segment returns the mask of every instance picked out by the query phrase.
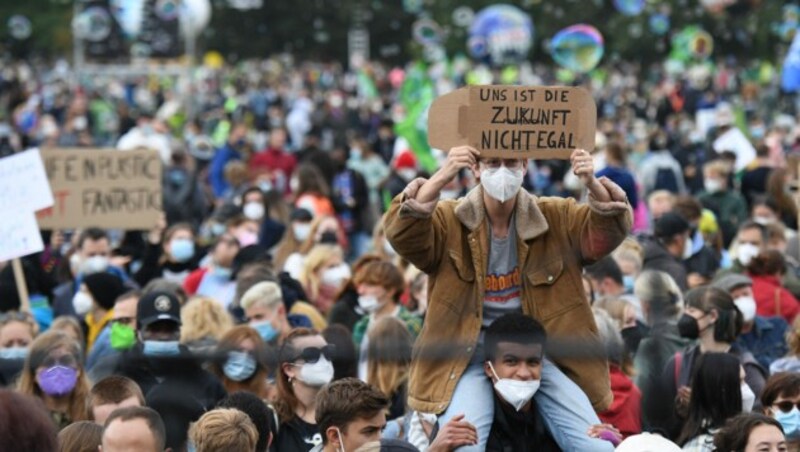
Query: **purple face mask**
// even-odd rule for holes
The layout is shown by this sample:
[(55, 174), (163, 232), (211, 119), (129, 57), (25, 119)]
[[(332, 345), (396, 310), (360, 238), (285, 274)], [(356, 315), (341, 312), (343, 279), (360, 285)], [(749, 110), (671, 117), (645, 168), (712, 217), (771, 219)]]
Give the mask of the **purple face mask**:
[(78, 372), (75, 368), (60, 365), (56, 365), (39, 372), (37, 379), (39, 386), (46, 395), (53, 396), (63, 396), (69, 394), (74, 388), (77, 382)]

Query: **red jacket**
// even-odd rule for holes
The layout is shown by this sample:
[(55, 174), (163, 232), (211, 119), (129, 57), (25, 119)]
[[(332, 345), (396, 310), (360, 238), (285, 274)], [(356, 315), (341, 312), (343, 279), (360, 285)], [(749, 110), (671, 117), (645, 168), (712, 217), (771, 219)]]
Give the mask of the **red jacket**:
[(280, 189), (287, 193), (290, 191), (290, 179), (295, 169), (297, 162), (295, 156), (280, 149), (268, 148), (266, 151), (253, 155), (249, 161), (249, 169), (252, 177), (254, 178), (266, 173), (270, 175), (271, 182), (276, 189)]
[(641, 433), (641, 393), (639, 389), (628, 376), (624, 374), (618, 366), (610, 363), (610, 382), (613, 395), (613, 401), (609, 409), (603, 412), (598, 415), (602, 422), (614, 425), (622, 434), (624, 438), (633, 435)]
[(781, 316), (791, 325), (795, 317), (800, 311), (800, 305), (795, 297), (789, 291), (782, 287), (780, 277), (774, 276), (759, 276), (749, 275), (753, 281), (752, 288), (757, 307), (757, 315), (764, 317)]

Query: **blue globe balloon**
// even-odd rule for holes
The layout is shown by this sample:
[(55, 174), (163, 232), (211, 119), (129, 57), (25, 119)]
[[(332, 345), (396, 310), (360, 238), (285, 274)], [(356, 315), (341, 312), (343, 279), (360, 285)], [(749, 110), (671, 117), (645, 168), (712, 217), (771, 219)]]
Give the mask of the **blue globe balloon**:
[(467, 49), (470, 55), (474, 58), (495, 66), (518, 63), (526, 59), (533, 43), (534, 29), (533, 23), (529, 15), (515, 6), (503, 4), (489, 6), (477, 13), (470, 27), (467, 42)]

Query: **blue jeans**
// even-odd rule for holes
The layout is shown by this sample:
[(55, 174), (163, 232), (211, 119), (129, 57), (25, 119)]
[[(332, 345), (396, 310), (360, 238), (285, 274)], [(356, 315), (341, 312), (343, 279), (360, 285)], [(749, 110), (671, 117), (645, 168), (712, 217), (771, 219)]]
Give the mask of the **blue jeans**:
[[(567, 451), (613, 452), (614, 447), (610, 442), (589, 437), (587, 433), (590, 426), (601, 423), (584, 392), (549, 360), (544, 360), (540, 388), (534, 397), (538, 408), (548, 430), (561, 448)], [(450, 404), (446, 410), (439, 418), (440, 429), (453, 417), (460, 414), (465, 414), (465, 419), (477, 428), (479, 445), (459, 448), (460, 452), (484, 451), (491, 429), (494, 413), (494, 393), (491, 381), (484, 373), (483, 363), (473, 360), (466, 370), (457, 384)]]

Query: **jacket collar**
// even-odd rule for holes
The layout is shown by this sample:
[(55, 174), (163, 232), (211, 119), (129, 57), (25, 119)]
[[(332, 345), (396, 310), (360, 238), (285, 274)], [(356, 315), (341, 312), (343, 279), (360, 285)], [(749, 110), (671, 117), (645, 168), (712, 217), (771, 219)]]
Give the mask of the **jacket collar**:
[[(515, 208), (516, 230), (519, 238), (526, 241), (537, 237), (548, 231), (549, 227), (547, 221), (538, 206), (538, 198), (524, 190), (520, 189), (517, 195)], [(455, 208), (455, 214), (461, 223), (471, 231), (477, 230), (486, 220), (486, 211), (483, 201), (483, 187), (479, 185), (474, 188), (463, 198), (459, 200)]]

